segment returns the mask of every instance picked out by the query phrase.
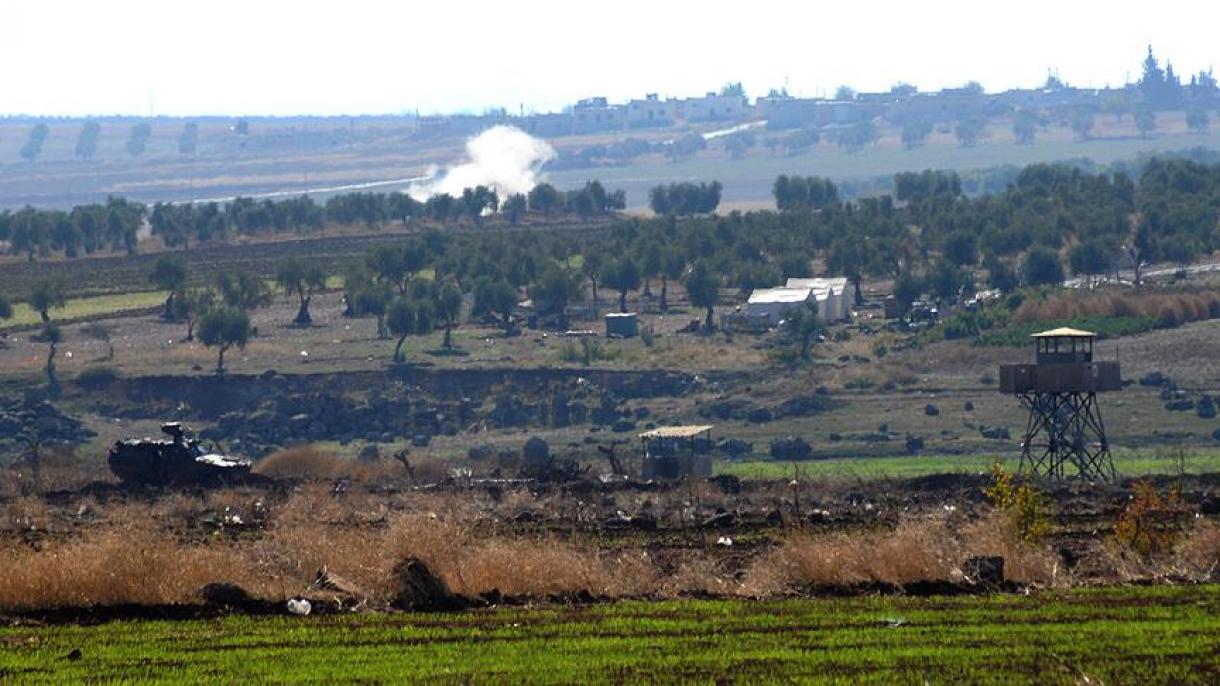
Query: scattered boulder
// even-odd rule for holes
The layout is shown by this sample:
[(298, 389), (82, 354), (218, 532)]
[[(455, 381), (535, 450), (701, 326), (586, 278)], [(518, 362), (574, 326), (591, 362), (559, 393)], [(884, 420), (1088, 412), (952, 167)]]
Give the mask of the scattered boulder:
[(747, 418), (750, 423), (766, 423), (773, 420), (773, 415), (770, 409), (764, 408), (754, 408), (748, 413)]
[(994, 586), (998, 586), (1004, 582), (1004, 558), (999, 556), (969, 557), (962, 566), (963, 575), (973, 583)]
[(71, 445), (86, 442), (96, 434), (87, 429), (78, 421), (62, 413), (40, 393), (28, 392), (24, 394), (0, 399), (0, 456), (9, 453), (23, 453), (26, 449), (25, 439), (33, 439), (44, 445), (61, 444)]
[[(846, 404), (842, 401), (829, 397), (824, 393), (815, 391), (813, 395), (800, 396), (786, 400), (773, 410), (773, 414), (777, 417), (803, 417), (816, 415), (838, 409)], [(819, 388), (824, 391), (824, 387)]]
[(721, 474), (713, 477), (709, 477), (708, 481), (717, 487), (723, 493), (729, 495), (739, 494), (741, 491), (741, 480), (736, 476), (729, 474)]
[(367, 598), (368, 594), (358, 586), (345, 578), (331, 572), (323, 565), (316, 574), (313, 586), (316, 589), (330, 592), (353, 601), (357, 601)]
[(770, 454), (773, 460), (806, 460), (812, 458), (812, 448), (808, 442), (798, 436), (787, 436), (770, 441)]
[(395, 609), (410, 611), (445, 611), (463, 609), (467, 604), (461, 597), (452, 593), (442, 579), (433, 574), (426, 564), (418, 558), (408, 558), (397, 565), (394, 569), (394, 576), (397, 586), (397, 590), (390, 604)]
[(731, 457), (736, 458), (753, 452), (753, 443), (737, 438), (728, 438), (720, 440), (717, 447), (723, 452)]
[(1169, 377), (1158, 371), (1152, 371), (1139, 378), (1139, 385), (1144, 386), (1157, 387), (1167, 385), (1170, 381)]
[(1195, 409), (1197, 416), (1203, 419), (1214, 419), (1217, 415), (1217, 410), (1215, 402), (1211, 395), (1205, 394), (1200, 399), (1196, 405)]
[(257, 613), (271, 611), (273, 604), (267, 601), (257, 599), (242, 587), (234, 583), (226, 582), (212, 582), (199, 589), (198, 594), (206, 605), (244, 612)]
[(468, 450), (468, 459), (474, 462), (479, 462), (489, 460), (495, 456), (496, 450), (493, 446), (485, 445), (473, 445)]
[(286, 609), (290, 615), (303, 616), (309, 615), (312, 611), (312, 604), (309, 600), (302, 598), (290, 598), (286, 604)]
[(549, 461), (550, 456), (549, 445), (545, 440), (537, 436), (533, 436), (527, 440), (523, 447), (522, 454), (526, 465), (534, 465), (543, 464)]
[(998, 426), (985, 426), (979, 426), (979, 431), (982, 437), (993, 440), (1011, 440), (1011, 435), (1008, 427)]
[(1188, 398), (1175, 398), (1165, 404), (1165, 409), (1169, 411), (1190, 411), (1195, 410), (1195, 402)]
[(636, 428), (636, 422), (629, 419), (619, 419), (614, 422), (612, 426), (612, 431), (622, 433), (631, 431)]

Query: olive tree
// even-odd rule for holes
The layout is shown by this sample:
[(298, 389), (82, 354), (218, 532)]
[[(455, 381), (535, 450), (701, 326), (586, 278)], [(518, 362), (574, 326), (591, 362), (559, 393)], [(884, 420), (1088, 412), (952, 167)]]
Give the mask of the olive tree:
[(52, 308), (63, 308), (66, 304), (66, 299), (63, 284), (55, 281), (39, 281), (33, 288), (29, 297), (29, 303), (32, 309), (38, 312), (44, 324), (50, 323), (51, 319), (49, 312)]
[(173, 321), (177, 318), (178, 312), (175, 300), (180, 298), (186, 287), (188, 278), (185, 260), (179, 255), (163, 255), (157, 259), (149, 278), (150, 282), (162, 289), (168, 291), (163, 313), (163, 319), (167, 321)]
[(198, 323), (198, 336), (206, 347), (216, 347), (218, 351), (216, 373), (221, 376), (224, 372), (224, 357), (226, 352), (233, 347), (244, 349), (252, 333), (249, 315), (242, 309), (231, 306), (223, 306), (209, 311), (201, 317)]
[(390, 303), (386, 315), (386, 322), (389, 330), (397, 339), (392, 360), (396, 364), (403, 363), (402, 347), (407, 337), (414, 335), (426, 335), (434, 329), (434, 321), (432, 307), (428, 301), (418, 301), (405, 297), (399, 296)]
[(289, 294), (294, 294), (298, 297), (299, 307), (293, 323), (299, 326), (307, 326), (313, 322), (309, 310), (310, 303), (315, 292), (325, 287), (326, 276), (324, 271), (315, 264), (308, 264), (297, 258), (289, 258), (278, 266), (276, 279), (278, 284)]
[(797, 343), (801, 359), (809, 360), (811, 356), (810, 350), (813, 339), (823, 331), (823, 324), (818, 315), (816, 303), (807, 301), (798, 306), (785, 311), (782, 331), (788, 339)]
[(58, 388), (56, 375), (55, 360), (57, 353), (57, 345), (63, 341), (62, 331), (57, 323), (48, 321), (44, 326), (40, 335), (41, 339), (49, 345), (48, 355), (45, 367), (45, 371), (48, 378), (48, 386), (53, 389)]
[(684, 284), (689, 299), (692, 305), (706, 309), (705, 328), (709, 333), (714, 327), (714, 307), (718, 304), (720, 283), (716, 276), (706, 262), (701, 261), (696, 263), (686, 274)]
[(449, 278), (437, 289), (435, 295), (435, 304), (437, 317), (444, 323), (444, 335), (443, 344), (446, 349), (452, 349), (452, 330), (459, 320), (463, 302), (463, 294), (455, 279)]

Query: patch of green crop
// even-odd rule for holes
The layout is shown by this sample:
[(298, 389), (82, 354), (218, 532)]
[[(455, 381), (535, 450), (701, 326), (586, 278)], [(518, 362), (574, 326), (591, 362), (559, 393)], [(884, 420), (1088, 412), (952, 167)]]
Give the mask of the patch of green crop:
[[(793, 461), (722, 461), (715, 464), (717, 474), (730, 474), (743, 478), (763, 479), (802, 478), (864, 479), (916, 478), (938, 474), (988, 474), (993, 462), (999, 460), (1008, 470), (1015, 470), (1019, 464), (1019, 456), (973, 455), (920, 455), (905, 456), (832, 458), (821, 460)], [(1201, 474), (1220, 472), (1220, 451), (1187, 452), (1180, 465), (1165, 455), (1149, 450), (1120, 450), (1113, 454), (1116, 471), (1122, 476), (1171, 475), (1176, 473)]]
[[(167, 296), (166, 291), (139, 291), (126, 293), (68, 299), (64, 308), (53, 308), (49, 313), (52, 319), (59, 321), (68, 321), (103, 315), (109, 315), (129, 311), (146, 309), (163, 304)], [(14, 304), (14, 316), (5, 325), (32, 325), (41, 323), (39, 314), (22, 301)]]
[(975, 340), (975, 345), (988, 346), (1021, 347), (1030, 345), (1030, 336), (1039, 331), (1063, 327), (1077, 328), (1095, 332), (1102, 339), (1133, 335), (1150, 331), (1158, 327), (1159, 323), (1156, 318), (1143, 316), (1091, 316), (1057, 320), (1050, 320), (1010, 325), (1004, 329), (983, 333)]
[[(120, 621), (91, 626), (0, 627), (0, 681), (60, 682), (90, 680), (276, 682), (422, 681), (500, 683), (504, 682), (803, 681), (834, 683), (1083, 683), (1214, 683), (1220, 672), (1220, 586), (1091, 589), (1020, 596), (904, 598), (878, 597), (768, 601), (702, 601), (626, 602), (586, 607), (511, 608), (460, 613), (370, 615), (335, 617), (235, 617), (194, 621)], [(65, 656), (78, 647), (83, 659), (69, 661)]]

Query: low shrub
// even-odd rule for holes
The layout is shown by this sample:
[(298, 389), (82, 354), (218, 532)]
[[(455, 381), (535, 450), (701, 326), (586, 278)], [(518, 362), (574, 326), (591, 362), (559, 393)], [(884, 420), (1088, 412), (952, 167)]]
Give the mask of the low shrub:
[(1049, 501), (1029, 483), (1018, 483), (1015, 477), (1004, 470), (998, 461), (992, 465), (992, 485), (985, 489), (985, 493), (993, 505), (1007, 516), (1009, 526), (1016, 539), (1029, 543), (1039, 542), (1050, 532)]
[(89, 367), (79, 373), (76, 379), (76, 384), (83, 388), (93, 390), (106, 388), (113, 384), (119, 377), (119, 373), (115, 368), (107, 366), (100, 366), (98, 367)]

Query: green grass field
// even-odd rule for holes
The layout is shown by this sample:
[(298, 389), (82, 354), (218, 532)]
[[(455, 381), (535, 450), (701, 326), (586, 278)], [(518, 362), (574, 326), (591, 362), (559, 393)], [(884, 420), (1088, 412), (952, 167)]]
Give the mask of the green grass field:
[[(91, 317), (116, 314), (155, 307), (164, 303), (167, 296), (165, 291), (139, 291), (126, 293), (67, 299), (65, 307), (52, 309), (49, 313), (53, 319), (61, 321), (78, 320)], [(26, 326), (40, 323), (39, 314), (22, 301), (14, 305), (13, 319), (5, 321), (5, 325)]]
[[(988, 473), (993, 462), (998, 459), (1008, 470), (1015, 470), (1020, 462), (1017, 456), (973, 455), (922, 455), (895, 457), (856, 457), (836, 459), (799, 461), (766, 461), (717, 462), (715, 472), (734, 475), (744, 478), (769, 479), (798, 477), (805, 478), (857, 479), (916, 478), (935, 474)], [(1114, 456), (1115, 467), (1120, 475), (1132, 477), (1175, 473), (1178, 467), (1171, 459), (1154, 451), (1117, 451)], [(1212, 451), (1187, 452), (1184, 465), (1186, 473), (1196, 474), (1220, 472), (1220, 452)]]
[[(705, 601), (629, 602), (583, 607), (514, 608), (451, 614), (407, 614), (334, 617), (236, 617), (191, 621), (121, 621), (88, 626), (0, 627), (0, 682), (140, 681), (309, 682), (363, 681), (614, 683), (697, 681), (869, 683), (1216, 683), (1220, 672), (1220, 586), (1110, 588), (1036, 594), (924, 598), (872, 597), (770, 601)], [(80, 660), (65, 659), (74, 648), (83, 652)]]

